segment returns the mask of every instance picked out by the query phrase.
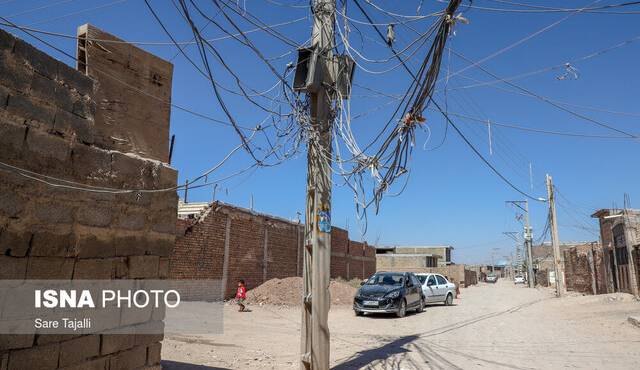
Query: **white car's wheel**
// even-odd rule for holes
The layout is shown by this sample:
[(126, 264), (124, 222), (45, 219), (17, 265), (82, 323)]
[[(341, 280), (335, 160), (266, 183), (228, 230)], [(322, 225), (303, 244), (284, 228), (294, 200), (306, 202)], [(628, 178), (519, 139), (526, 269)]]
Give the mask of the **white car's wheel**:
[(446, 298), (444, 303), (445, 303), (446, 306), (451, 306), (453, 303), (453, 295), (450, 293), (448, 293)]

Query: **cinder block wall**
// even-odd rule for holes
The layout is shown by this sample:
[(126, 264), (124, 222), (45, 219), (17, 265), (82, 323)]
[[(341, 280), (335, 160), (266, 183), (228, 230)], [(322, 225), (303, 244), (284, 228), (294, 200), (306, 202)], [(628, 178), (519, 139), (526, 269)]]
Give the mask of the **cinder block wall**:
[[(214, 203), (196, 220), (178, 220), (176, 245), (170, 259), (170, 269), (169, 276), (173, 279), (221, 279), (226, 288), (225, 297), (233, 297), (238, 279), (244, 279), (249, 289), (254, 288), (269, 279), (302, 276), (302, 251), (304, 240), (304, 225), (272, 216), (256, 213), (249, 210), (220, 203)], [(347, 279), (369, 277), (375, 270), (375, 249), (358, 242), (350, 241), (346, 230), (334, 227), (332, 233), (331, 277)]]
[[(121, 194), (88, 192), (71, 189), (53, 187), (15, 173), (6, 166), (0, 165), (0, 279), (148, 279), (168, 276), (168, 257), (174, 245), (177, 210), (177, 196), (175, 191), (147, 194)], [(177, 172), (161, 162), (110, 148), (96, 146), (96, 132), (109, 123), (96, 117), (103, 77), (93, 79), (54, 59), (23, 41), (0, 30), (0, 162), (40, 174), (87, 185), (123, 189), (158, 189), (176, 186)], [(0, 369), (160, 369), (160, 354), (162, 335), (103, 335), (0, 335)], [(162, 317), (154, 315), (136, 320), (124, 319), (134, 326), (161, 324)], [(139, 110), (158, 109), (157, 103), (135, 107)], [(143, 59), (146, 53), (138, 49), (137, 56)], [(168, 137), (157, 145), (168, 146)], [(168, 116), (165, 121), (156, 123), (168, 127)], [(126, 113), (121, 119), (128, 120)]]

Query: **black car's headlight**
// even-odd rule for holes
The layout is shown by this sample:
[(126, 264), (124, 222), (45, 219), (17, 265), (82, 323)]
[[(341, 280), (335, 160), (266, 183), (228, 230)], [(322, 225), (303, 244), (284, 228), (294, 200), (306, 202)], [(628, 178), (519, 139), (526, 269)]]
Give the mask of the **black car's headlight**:
[(387, 294), (383, 297), (388, 298), (394, 299), (399, 297), (400, 295), (400, 291), (396, 291), (398, 290), (391, 292)]

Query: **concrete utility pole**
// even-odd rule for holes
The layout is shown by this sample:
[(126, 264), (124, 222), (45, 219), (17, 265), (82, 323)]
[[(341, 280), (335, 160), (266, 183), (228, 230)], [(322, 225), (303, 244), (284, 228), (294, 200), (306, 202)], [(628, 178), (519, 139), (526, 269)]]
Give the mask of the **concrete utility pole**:
[(555, 203), (555, 198), (552, 180), (551, 176), (547, 174), (546, 177), (546, 183), (547, 187), (549, 208), (551, 236), (552, 238), (552, 243), (554, 258), (556, 289), (556, 295), (559, 297), (563, 297), (566, 292), (564, 277), (564, 265), (560, 250), (559, 239), (558, 235), (557, 222)]
[[(506, 201), (506, 203), (511, 203), (519, 208), (524, 211), (524, 242), (527, 255), (528, 280), (528, 284), (530, 288), (535, 288), (535, 278), (533, 269), (532, 246), (532, 231), (529, 222), (529, 215), (528, 200), (522, 201)], [(524, 204), (524, 207), (521, 205)]]
[(311, 129), (309, 134), (305, 238), (303, 265), (303, 303), (301, 337), (301, 369), (323, 370), (329, 368), (330, 340), (329, 341), (328, 313), (330, 306), (329, 295), (331, 244), (331, 160), (332, 156), (331, 99), (332, 92), (325, 88), (330, 79), (329, 64), (333, 56), (332, 51), (334, 44), (334, 24), (336, 0), (314, 0), (312, 4), (312, 12), (314, 19), (311, 44), (317, 53), (316, 68), (321, 77), (319, 87), (314, 91), (309, 91), (310, 103)]

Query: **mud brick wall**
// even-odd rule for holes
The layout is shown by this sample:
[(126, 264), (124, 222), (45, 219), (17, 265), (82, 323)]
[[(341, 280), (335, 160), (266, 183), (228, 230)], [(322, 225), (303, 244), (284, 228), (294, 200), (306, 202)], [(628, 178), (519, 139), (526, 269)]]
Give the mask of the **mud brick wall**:
[[(0, 190), (0, 279), (135, 279), (162, 278), (168, 275), (168, 260), (175, 238), (177, 196), (175, 192), (132, 194), (99, 193), (52, 187), (16, 173), (8, 165), (80, 184), (121, 189), (157, 189), (176, 186), (177, 172), (161, 162), (95, 145), (97, 134), (107, 123), (95, 116), (102, 79), (93, 79), (54, 59), (25, 42), (0, 30), (0, 163)], [(0, 370), (35, 369), (159, 369), (162, 335), (0, 335)], [(154, 317), (128, 321), (132, 325), (162, 324), (162, 317)], [(152, 110), (157, 109), (157, 103), (138, 108)], [(169, 127), (168, 119), (157, 124)], [(159, 145), (168, 146), (168, 136)]]
[[(168, 162), (169, 147), (166, 143), (169, 133), (169, 123), (173, 65), (130, 44), (124, 43), (110, 43), (96, 40), (106, 40), (121, 41), (114, 36), (89, 25), (84, 25), (78, 28), (78, 69), (100, 81), (100, 87), (96, 92), (96, 120), (106, 124), (96, 126), (94, 136), (95, 144), (99, 147), (134, 153), (143, 157)], [(87, 37), (95, 40), (88, 42), (83, 39)]]
[[(238, 279), (244, 279), (250, 290), (270, 279), (297, 276), (302, 276), (302, 251), (304, 240), (304, 225), (284, 219), (217, 202), (212, 204), (197, 218), (190, 220), (178, 220), (176, 245), (170, 259), (169, 276), (173, 279), (221, 279), (225, 289), (225, 298), (233, 297)], [(347, 279), (369, 277), (375, 270), (375, 249), (364, 244), (348, 240), (348, 231), (334, 227), (332, 233), (331, 277)]]
[(464, 287), (468, 287), (472, 285), (476, 285), (478, 283), (478, 279), (477, 272), (472, 270), (466, 269), (464, 269)]
[(604, 294), (608, 292), (608, 276), (611, 272), (604, 255), (605, 249), (598, 243), (577, 246), (564, 251), (565, 281), (567, 290), (589, 294), (593, 294), (595, 289), (595, 294)]

